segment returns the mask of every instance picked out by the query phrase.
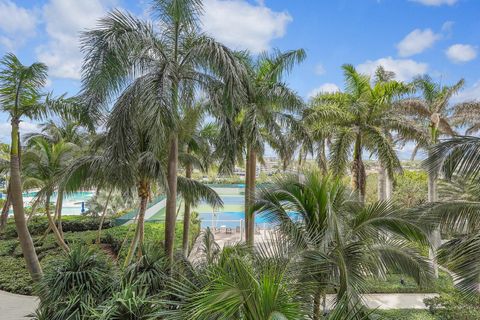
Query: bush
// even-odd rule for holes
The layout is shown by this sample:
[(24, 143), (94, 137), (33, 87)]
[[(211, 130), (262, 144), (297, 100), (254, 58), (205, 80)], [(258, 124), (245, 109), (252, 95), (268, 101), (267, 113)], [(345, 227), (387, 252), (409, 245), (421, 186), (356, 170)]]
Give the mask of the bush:
[(116, 287), (116, 274), (111, 263), (97, 250), (89, 249), (84, 246), (78, 246), (67, 254), (63, 255), (56, 260), (55, 265), (45, 272), (38, 285), (37, 291), (41, 299), (39, 308), (41, 316), (50, 319), (84, 319), (88, 316), (90, 309), (101, 303), (111, 295)]
[(480, 319), (480, 298), (467, 298), (457, 291), (452, 290), (452, 291), (440, 294), (440, 296), (432, 298), (424, 299), (424, 302), (428, 308), (430, 313), (440, 320), (475, 320)]
[[(96, 218), (80, 216), (66, 216), (62, 218), (62, 228), (64, 232), (77, 232), (93, 230), (97, 230), (99, 226), (100, 219)], [(48, 221), (46, 217), (34, 217), (28, 224), (29, 231), (33, 237), (40, 236), (44, 234), (48, 227)], [(7, 225), (6, 229), (2, 237), (4, 239), (9, 239), (16, 238), (17, 236), (15, 225), (13, 221), (9, 221)], [(114, 226), (113, 221), (109, 219), (106, 219), (103, 225), (103, 229), (108, 229)]]
[(33, 288), (33, 282), (29, 274), (24, 261), (23, 257), (19, 258), (8, 256), (2, 256), (0, 259), (0, 290), (2, 290), (19, 294), (29, 295), (32, 294)]

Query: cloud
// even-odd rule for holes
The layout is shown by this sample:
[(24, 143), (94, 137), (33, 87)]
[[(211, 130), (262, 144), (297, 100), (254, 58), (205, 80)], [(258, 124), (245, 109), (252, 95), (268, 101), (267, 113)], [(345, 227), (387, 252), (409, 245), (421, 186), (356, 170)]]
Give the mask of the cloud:
[(446, 54), (447, 56), (452, 62), (457, 63), (462, 63), (470, 61), (476, 58), (477, 54), (477, 50), (474, 46), (466, 44), (456, 44), (451, 46), (446, 50)]
[(213, 36), (221, 42), (235, 49), (246, 49), (250, 50), (254, 53), (258, 53), (269, 49), (271, 41), (277, 38), (281, 38), (285, 35), (288, 23), (292, 22), (292, 17), (286, 12), (276, 12), (267, 7), (260, 1), (257, 5), (251, 4), (244, 0), (231, 0), (227, 1), (217, 0), (204, 0), (204, 14), (201, 19), (203, 31)]
[(417, 62), (413, 60), (409, 59), (394, 59), (391, 57), (386, 57), (373, 61), (369, 60), (357, 66), (357, 70), (362, 73), (368, 74), (373, 76), (377, 67), (381, 65), (388, 71), (392, 71), (396, 74), (396, 78), (401, 81), (407, 81), (413, 78), (414, 76), (426, 73), (428, 69), (428, 63)]
[(24, 44), (27, 39), (35, 35), (36, 26), (38, 22), (38, 18), (36, 12), (16, 5), (15, 3), (9, 0), (0, 0), (0, 43), (8, 50), (12, 50)]
[(80, 52), (80, 48), (79, 37), (80, 33), (86, 29), (94, 27), (97, 21), (100, 17), (104, 16), (109, 7), (115, 3), (113, 0), (92, 0), (88, 1), (68, 0), (49, 0), (44, 6), (42, 10), (43, 19), (45, 22), (47, 34), (49, 38), (47, 44), (36, 48), (37, 57), (41, 61), (48, 64), (51, 76), (61, 78), (80, 79), (80, 72), (82, 61), (82, 56)]
[(326, 71), (323, 65), (324, 64), (317, 64), (315, 67), (315, 74), (320, 75), (322, 75), (326, 73)]
[[(41, 129), (39, 125), (31, 122), (27, 122), (24, 121), (20, 122), (20, 133), (23, 135), (28, 133), (39, 132)], [(0, 139), (2, 139), (2, 141), (8, 141), (8, 143), (11, 139), (11, 125), (9, 121), (5, 121), (7, 122), (0, 123)]]
[(399, 56), (404, 57), (408, 57), (413, 55), (418, 54), (431, 47), (432, 47), (435, 42), (441, 38), (441, 35), (435, 33), (430, 29), (426, 29), (422, 30), (420, 29), (416, 29), (411, 32), (401, 41), (397, 45), (398, 52)]
[(428, 6), (434, 6), (449, 5), (453, 5), (459, 1), (457, 0), (409, 0), (415, 2)]
[(308, 93), (308, 97), (311, 98), (315, 96), (320, 93), (332, 93), (340, 91), (340, 89), (336, 84), (332, 83), (325, 83), (319, 87), (314, 89)]

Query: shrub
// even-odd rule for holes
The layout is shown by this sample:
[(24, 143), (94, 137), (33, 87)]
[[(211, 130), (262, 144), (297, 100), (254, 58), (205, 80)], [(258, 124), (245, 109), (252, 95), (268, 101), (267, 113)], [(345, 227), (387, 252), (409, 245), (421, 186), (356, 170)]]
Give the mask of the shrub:
[(440, 320), (473, 320), (480, 319), (480, 298), (477, 297), (473, 298), (467, 298), (457, 291), (452, 291), (439, 294), (441, 295), (437, 297), (424, 299), (424, 302), (428, 308), (430, 313)]
[(54, 266), (47, 270), (38, 285), (37, 292), (41, 299), (39, 308), (41, 316), (45, 316), (49, 319), (85, 319), (91, 308), (102, 302), (111, 295), (115, 287), (116, 282), (115, 271), (112, 266), (105, 257), (95, 250), (87, 248), (84, 246), (78, 246), (69, 253), (58, 258), (57, 259)]

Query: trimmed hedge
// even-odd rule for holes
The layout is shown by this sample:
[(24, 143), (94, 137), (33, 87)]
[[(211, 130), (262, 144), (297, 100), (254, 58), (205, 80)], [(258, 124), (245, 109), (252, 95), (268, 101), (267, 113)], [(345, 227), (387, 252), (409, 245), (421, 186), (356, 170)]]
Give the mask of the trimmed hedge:
[[(64, 232), (78, 232), (92, 230), (97, 230), (99, 226), (100, 218), (96, 218), (80, 216), (66, 216), (62, 218), (62, 228)], [(32, 237), (39, 236), (43, 235), (45, 231), (48, 227), (48, 221), (46, 217), (35, 217), (28, 223), (28, 227)], [(17, 236), (15, 225), (13, 219), (9, 219), (7, 226), (4, 233), (0, 237), (2, 239), (7, 239), (16, 238)], [(112, 219), (105, 219), (103, 226), (103, 229), (108, 229), (114, 226)]]

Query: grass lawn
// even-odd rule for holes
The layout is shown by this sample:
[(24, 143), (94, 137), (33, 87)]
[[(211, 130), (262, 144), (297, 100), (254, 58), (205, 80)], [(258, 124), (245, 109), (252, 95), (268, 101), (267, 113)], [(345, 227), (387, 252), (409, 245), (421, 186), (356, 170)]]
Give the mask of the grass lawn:
[[(0, 238), (0, 290), (29, 295), (33, 294), (32, 280), (26, 269), (20, 246), (17, 240), (13, 221), (9, 221), (6, 231)], [(96, 247), (95, 243), (98, 225), (98, 219), (78, 216), (67, 216), (63, 224), (65, 241), (72, 247), (76, 245)], [(53, 234), (49, 234), (42, 242), (40, 240), (47, 227), (47, 221), (43, 217), (30, 222), (29, 226), (40, 262), (44, 269), (51, 267), (54, 263), (56, 258), (64, 252), (56, 244)], [(116, 255), (119, 261), (118, 265), (121, 266), (128, 250), (130, 241), (133, 236), (135, 229), (134, 225), (119, 226), (115, 227), (109, 221), (105, 224), (108, 229), (103, 230), (101, 240), (103, 249), (107, 249), (107, 253)], [(145, 225), (145, 242), (160, 243), (164, 238), (164, 223), (147, 223)], [(177, 222), (175, 245), (181, 247), (183, 226), (182, 222)], [(191, 237), (192, 241), (196, 238), (199, 232), (199, 224), (191, 227)]]
[[(453, 288), (453, 282), (450, 276), (446, 272), (440, 271), (439, 274), (439, 278), (432, 285), (426, 286), (418, 286), (412, 278), (404, 276), (397, 274), (392, 274), (388, 275), (385, 281), (373, 279), (368, 279), (368, 292), (373, 293), (430, 293), (437, 292), (446, 291)], [(401, 279), (404, 279), (404, 284), (401, 283)]]

